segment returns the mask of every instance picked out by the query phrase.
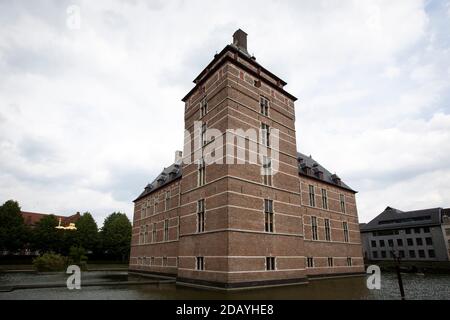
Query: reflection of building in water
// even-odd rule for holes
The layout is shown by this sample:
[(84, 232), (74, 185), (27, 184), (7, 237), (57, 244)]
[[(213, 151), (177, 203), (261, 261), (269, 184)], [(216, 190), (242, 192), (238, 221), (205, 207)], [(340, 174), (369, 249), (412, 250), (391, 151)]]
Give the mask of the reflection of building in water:
[(361, 226), (361, 235), (363, 243), (364, 257), (369, 260), (389, 260), (393, 258), (395, 252), (402, 260), (409, 261), (445, 261), (449, 260), (450, 234), (450, 224), (449, 217), (450, 209), (435, 208), (429, 209), (410, 211), (405, 212), (388, 206), (381, 214), (368, 223)]
[[(194, 122), (202, 121), (202, 132), (212, 128), (238, 136), (237, 129), (266, 132), (257, 146), (268, 146), (270, 159), (258, 164), (236, 164), (237, 156), (231, 155), (234, 164), (181, 163), (181, 154), (177, 151), (175, 163), (164, 169), (156, 179), (148, 185), (135, 202), (130, 270), (177, 277), (177, 282), (226, 288), (300, 283), (314, 277), (356, 274), (364, 271), (357, 211), (354, 191), (336, 175), (331, 173), (310, 157), (297, 152), (296, 139), (294, 97), (284, 89), (285, 82), (259, 64), (247, 50), (247, 36), (241, 29), (234, 34), (233, 44), (226, 46), (194, 80), (195, 86), (183, 99), (185, 106), (185, 128), (191, 135), (185, 141), (194, 153)], [(196, 143), (204, 157), (214, 141), (202, 134), (202, 143)], [(272, 144), (271, 128), (279, 130), (279, 145)], [(279, 172), (270, 176), (271, 165), (276, 162)], [(245, 149), (243, 160), (249, 160), (250, 151)], [(226, 145), (220, 147), (223, 155), (227, 154)], [(249, 144), (252, 139), (244, 137)], [(279, 157), (272, 157), (274, 151)]]

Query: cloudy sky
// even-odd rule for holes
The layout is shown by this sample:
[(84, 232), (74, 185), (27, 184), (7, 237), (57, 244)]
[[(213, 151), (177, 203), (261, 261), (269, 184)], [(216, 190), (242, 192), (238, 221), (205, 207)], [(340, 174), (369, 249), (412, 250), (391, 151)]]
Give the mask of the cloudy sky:
[[(286, 89), (299, 98), (296, 107), (297, 144), (300, 151), (309, 154), (359, 192), (357, 198), (361, 222), (367, 222), (388, 205), (407, 210), (450, 205), (450, 1), (444, 1), (261, 1), (198, 1), (188, 0), (159, 1), (12, 1), (0, 0), (0, 203), (12, 198), (18, 200), (24, 210), (68, 215), (78, 211), (91, 211), (100, 225), (107, 214), (119, 210), (132, 215), (132, 201), (163, 167), (172, 164), (175, 150), (182, 148), (184, 104), (179, 100), (193, 87), (192, 80), (212, 58), (215, 53), (231, 42), (232, 33), (240, 27), (249, 34), (249, 49), (263, 65), (288, 82)], [(75, 15), (77, 7), (81, 11), (79, 29)]]

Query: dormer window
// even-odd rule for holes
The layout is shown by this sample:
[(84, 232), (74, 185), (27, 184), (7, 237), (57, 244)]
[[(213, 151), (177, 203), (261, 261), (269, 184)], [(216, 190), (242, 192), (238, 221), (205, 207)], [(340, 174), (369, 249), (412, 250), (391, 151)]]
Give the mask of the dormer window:
[(322, 179), (323, 179), (323, 171), (322, 171), (317, 167), (315, 167), (314, 170), (314, 174), (317, 178)]
[(301, 166), (302, 169), (305, 174), (310, 175), (311, 175), (311, 167), (306, 164), (307, 163), (302, 163)]
[(335, 184), (340, 185), (341, 185), (341, 179), (335, 174), (334, 173), (331, 177), (332, 180)]

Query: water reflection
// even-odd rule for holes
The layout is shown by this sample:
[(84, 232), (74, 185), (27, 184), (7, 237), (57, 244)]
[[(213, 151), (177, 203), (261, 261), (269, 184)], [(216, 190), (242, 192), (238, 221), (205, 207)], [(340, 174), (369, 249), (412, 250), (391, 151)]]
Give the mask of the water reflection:
[[(87, 287), (77, 290), (70, 291), (65, 288), (39, 289), (29, 289), (10, 292), (0, 292), (0, 299), (150, 299), (154, 300), (163, 299), (253, 299), (257, 300), (276, 299), (399, 299), (399, 292), (395, 274), (389, 273), (382, 273), (381, 290), (367, 290), (365, 277), (354, 277), (338, 279), (330, 279), (316, 280), (304, 285), (289, 286), (228, 292), (197, 289), (170, 284), (148, 285), (105, 286)], [(433, 275), (421, 276), (413, 274), (405, 274), (403, 277), (407, 299), (450, 299), (450, 275)], [(66, 274), (33, 274), (15, 273), (13, 274), (0, 274), (0, 286), (19, 284), (65, 282)], [(150, 279), (129, 275), (124, 271), (122, 272), (86, 272), (82, 274), (82, 281), (110, 282), (129, 281), (146, 281)]]

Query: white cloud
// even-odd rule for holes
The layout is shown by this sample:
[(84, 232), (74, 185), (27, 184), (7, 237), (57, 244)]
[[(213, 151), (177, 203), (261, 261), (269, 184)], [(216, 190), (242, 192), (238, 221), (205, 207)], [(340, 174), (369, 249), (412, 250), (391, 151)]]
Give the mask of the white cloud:
[[(81, 8), (82, 22), (80, 31), (66, 28), (66, 8), (72, 2), (0, 3), (0, 201), (12, 198), (19, 200), (24, 209), (68, 214), (89, 209), (100, 223), (105, 215), (115, 210), (124, 210), (131, 217), (133, 199), (160, 170), (172, 162), (174, 150), (182, 147), (184, 105), (179, 101), (192, 86), (192, 80), (212, 58), (215, 53), (231, 42), (231, 34), (240, 26), (249, 34), (249, 49), (263, 65), (290, 83), (286, 89), (300, 98), (297, 104), (297, 134), (299, 149), (314, 156), (360, 192), (358, 197), (361, 221), (367, 221), (392, 201), (401, 206), (414, 203), (420, 206), (449, 206), (450, 198), (442, 192), (447, 189), (442, 179), (436, 179), (437, 172), (444, 176), (449, 172), (449, 97), (448, 44), (440, 42), (441, 24), (435, 24), (436, 15), (424, 1), (331, 1), (309, 2), (250, 1), (239, 4), (239, 11), (227, 1), (135, 1), (74, 1)], [(424, 177), (430, 177), (426, 190), (412, 192), (410, 186), (419, 186)]]

